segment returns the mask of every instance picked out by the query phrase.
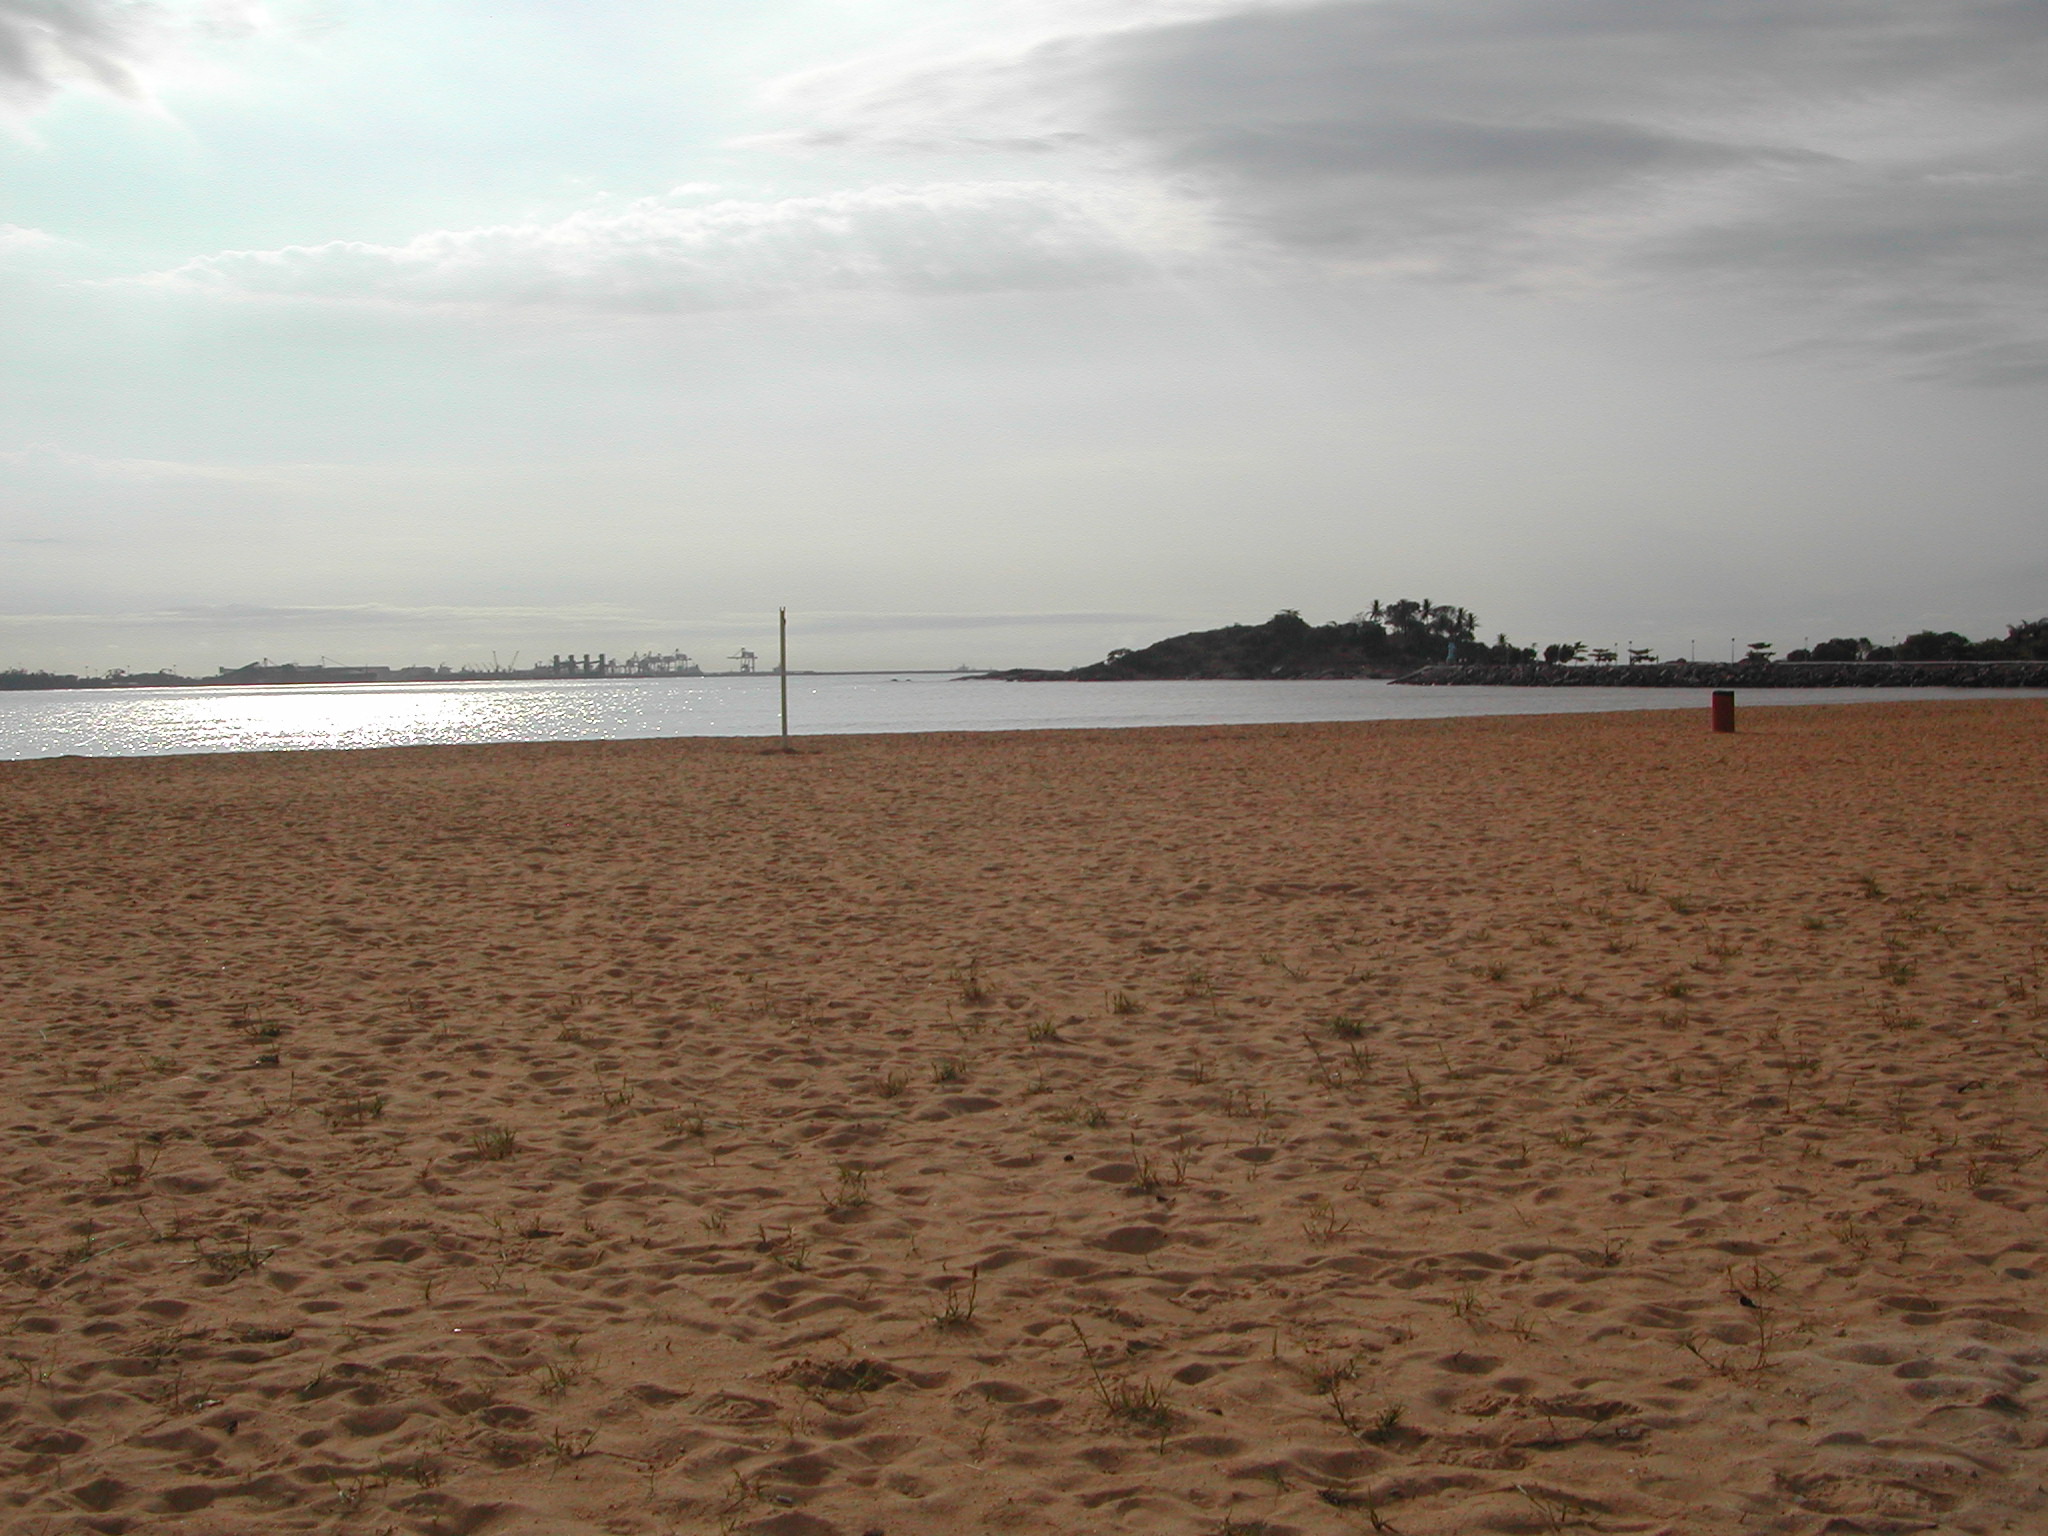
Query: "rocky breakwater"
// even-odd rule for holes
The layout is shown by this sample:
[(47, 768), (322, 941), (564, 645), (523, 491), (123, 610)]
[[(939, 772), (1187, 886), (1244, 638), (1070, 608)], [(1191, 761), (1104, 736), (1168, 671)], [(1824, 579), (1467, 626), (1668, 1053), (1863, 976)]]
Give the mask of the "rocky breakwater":
[(1435, 664), (1393, 679), (1403, 684), (1556, 687), (1742, 688), (1866, 688), (1871, 687), (2048, 688), (2048, 662), (1959, 661), (1955, 662), (1743, 662), (1729, 663), (1678, 662), (1634, 665), (1520, 663), (1516, 664)]

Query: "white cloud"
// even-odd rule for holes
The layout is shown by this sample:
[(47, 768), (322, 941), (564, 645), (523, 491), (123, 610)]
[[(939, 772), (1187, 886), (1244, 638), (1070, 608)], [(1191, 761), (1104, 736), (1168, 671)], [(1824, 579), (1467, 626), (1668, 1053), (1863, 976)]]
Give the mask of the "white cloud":
[(464, 306), (559, 306), (643, 312), (696, 311), (766, 304), (805, 294), (936, 294), (1053, 288), (1129, 280), (1174, 236), (1170, 212), (1072, 186), (1030, 182), (867, 187), (828, 195), (766, 200), (721, 199), (697, 188), (546, 222), (430, 232), (396, 246), (351, 241), (206, 255), (144, 280), (168, 288), (239, 294)]
[(26, 271), (47, 270), (55, 266), (71, 264), (89, 253), (82, 246), (38, 228), (0, 222), (0, 270)]

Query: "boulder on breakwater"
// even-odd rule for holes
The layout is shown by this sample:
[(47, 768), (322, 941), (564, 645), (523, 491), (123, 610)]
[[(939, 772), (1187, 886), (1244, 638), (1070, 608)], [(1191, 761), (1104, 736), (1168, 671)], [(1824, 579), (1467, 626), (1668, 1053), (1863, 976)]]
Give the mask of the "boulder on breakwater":
[(1644, 664), (1435, 664), (1393, 679), (1403, 684), (1562, 687), (1767, 688), (1945, 687), (1954, 688), (2048, 688), (2048, 662), (1959, 661), (1955, 662), (1740, 662), (1730, 663), (1675, 662)]

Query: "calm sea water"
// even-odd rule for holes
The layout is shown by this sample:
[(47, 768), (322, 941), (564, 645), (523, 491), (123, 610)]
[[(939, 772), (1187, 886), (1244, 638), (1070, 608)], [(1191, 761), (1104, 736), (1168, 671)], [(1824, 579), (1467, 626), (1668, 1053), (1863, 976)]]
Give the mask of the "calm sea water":
[[(0, 694), (0, 760), (77, 755), (110, 756), (559, 740), (772, 735), (777, 731), (777, 679), (761, 675), (723, 678), (61, 691)], [(790, 689), (793, 734), (832, 734), (1236, 724), (1591, 712), (1634, 709), (1706, 709), (1706, 691), (1666, 689), (1414, 687), (1375, 682), (1000, 683), (953, 677), (792, 677)], [(1740, 695), (1743, 707), (1987, 696), (1983, 691), (1924, 689), (1761, 690)]]

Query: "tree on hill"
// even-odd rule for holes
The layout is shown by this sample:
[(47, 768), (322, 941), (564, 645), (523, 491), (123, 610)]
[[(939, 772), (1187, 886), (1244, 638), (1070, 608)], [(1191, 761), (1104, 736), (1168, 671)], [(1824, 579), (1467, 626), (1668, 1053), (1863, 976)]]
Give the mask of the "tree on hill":
[(1401, 599), (1391, 603), (1376, 602), (1350, 619), (1312, 626), (1297, 610), (1283, 610), (1261, 625), (1239, 625), (1171, 637), (1146, 647), (1114, 650), (1103, 661), (1066, 674), (1079, 679), (1294, 678), (1394, 675), (1443, 660), (1509, 662), (1534, 661), (1534, 650), (1515, 647), (1503, 634), (1492, 646), (1477, 639), (1478, 618), (1468, 610), (1425, 600)]

